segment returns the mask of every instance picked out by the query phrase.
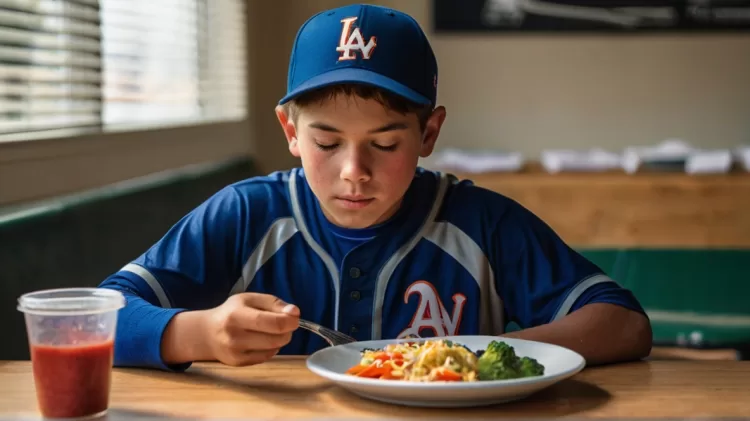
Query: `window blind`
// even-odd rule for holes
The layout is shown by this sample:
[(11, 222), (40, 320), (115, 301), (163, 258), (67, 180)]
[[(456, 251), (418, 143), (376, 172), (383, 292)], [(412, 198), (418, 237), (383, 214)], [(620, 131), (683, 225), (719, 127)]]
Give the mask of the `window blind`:
[(244, 0), (101, 0), (104, 91), (104, 126), (135, 123), (244, 119), (246, 100), (245, 60), (246, 54)]
[(200, 0), (199, 6), (201, 10), (198, 29), (201, 34), (199, 46), (200, 66), (199, 66), (201, 102), (206, 118), (213, 119), (243, 119), (246, 114), (247, 82), (246, 77), (247, 55), (244, 2), (231, 0), (222, 2), (211, 0)]
[(92, 127), (107, 131), (135, 125), (190, 124), (208, 121), (242, 119), (246, 116), (247, 89), (246, 78), (245, 6), (243, 0), (0, 0), (0, 134), (63, 128)]
[(199, 79), (198, 70), (198, 19), (197, 0), (101, 0), (102, 46), (104, 73), (104, 101), (103, 120), (105, 125), (159, 122), (196, 119), (201, 117), (198, 90)]
[(21, 132), (48, 129), (99, 125), (101, 112), (99, 15), (96, 1), (26, 0), (0, 0), (0, 133)]

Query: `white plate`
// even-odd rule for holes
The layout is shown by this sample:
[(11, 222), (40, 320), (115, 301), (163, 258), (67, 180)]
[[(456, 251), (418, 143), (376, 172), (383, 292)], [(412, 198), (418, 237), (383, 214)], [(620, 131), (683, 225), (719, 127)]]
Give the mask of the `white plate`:
[(465, 407), (498, 404), (522, 399), (551, 385), (574, 375), (585, 367), (585, 360), (581, 355), (563, 347), (532, 341), (491, 336), (454, 336), (442, 338), (462, 344), (474, 351), (486, 348), (491, 341), (500, 340), (514, 347), (516, 354), (521, 357), (526, 356), (537, 359), (545, 368), (545, 375), (518, 379), (491, 381), (426, 383), (422, 382), (391, 381), (363, 378), (345, 374), (346, 370), (360, 361), (362, 348), (381, 348), (390, 343), (413, 341), (416, 339), (364, 341), (325, 348), (313, 353), (307, 360), (307, 366), (313, 373), (330, 380), (349, 391), (365, 398), (395, 404), (422, 407)]

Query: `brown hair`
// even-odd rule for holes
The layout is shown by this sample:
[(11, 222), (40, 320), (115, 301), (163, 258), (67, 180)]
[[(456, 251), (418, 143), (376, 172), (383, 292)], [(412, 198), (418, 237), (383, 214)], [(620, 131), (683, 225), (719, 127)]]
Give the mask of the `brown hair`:
[(310, 104), (315, 103), (320, 103), (326, 100), (334, 98), (339, 95), (343, 95), (349, 97), (359, 97), (363, 99), (373, 99), (389, 109), (402, 114), (416, 113), (420, 126), (423, 131), (427, 121), (432, 114), (433, 108), (431, 105), (426, 105), (418, 104), (379, 88), (367, 85), (359, 84), (337, 84), (315, 90), (302, 94), (283, 105), (284, 109), (291, 120), (296, 122), (298, 116), (301, 109)]

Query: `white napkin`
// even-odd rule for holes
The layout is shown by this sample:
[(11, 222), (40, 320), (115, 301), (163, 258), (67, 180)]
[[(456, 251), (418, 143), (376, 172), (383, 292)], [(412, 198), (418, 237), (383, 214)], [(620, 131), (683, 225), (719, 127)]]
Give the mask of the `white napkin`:
[(563, 171), (604, 171), (622, 168), (622, 159), (621, 155), (598, 148), (583, 151), (558, 149), (552, 150), (544, 150), (541, 154), (541, 162), (543, 167), (550, 173), (557, 173)]
[(523, 167), (524, 159), (521, 153), (515, 152), (489, 151), (484, 150), (480, 151), (470, 151), (453, 148), (448, 148), (436, 153), (432, 163), (433, 165), (441, 169), (471, 173), (494, 172), (511, 172), (520, 170)]
[(689, 174), (703, 174), (726, 173), (731, 169), (732, 163), (732, 155), (730, 150), (696, 150), (689, 155), (685, 164), (685, 171)]
[(667, 139), (655, 146), (647, 146), (629, 147), (624, 150), (623, 155), (623, 167), (627, 173), (635, 173), (642, 163), (672, 163), (685, 162), (689, 156), (694, 150), (688, 143), (681, 139)]
[(694, 148), (682, 139), (668, 139), (655, 146), (630, 147), (625, 149), (623, 156), (623, 167), (627, 173), (635, 173), (642, 164), (675, 164), (683, 167), (684, 171), (689, 174), (727, 173), (731, 168), (732, 162), (732, 152), (727, 149), (721, 149), (707, 150)]

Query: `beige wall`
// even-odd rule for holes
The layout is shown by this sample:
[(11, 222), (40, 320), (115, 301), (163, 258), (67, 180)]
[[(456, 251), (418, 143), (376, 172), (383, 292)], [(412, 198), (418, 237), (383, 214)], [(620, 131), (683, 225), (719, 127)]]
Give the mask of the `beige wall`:
[[(402, 10), (414, 16), (428, 33), (438, 58), (440, 75), (439, 100), (449, 111), (440, 142), (442, 146), (516, 149), (534, 157), (544, 148), (578, 148), (599, 146), (616, 150), (628, 145), (651, 144), (672, 137), (681, 137), (699, 147), (731, 147), (750, 140), (750, 35), (666, 36), (553, 36), (439, 35), (431, 33), (431, 0), (381, 0), (373, 2)], [(257, 135), (256, 151), (265, 168), (284, 168), (297, 163), (288, 154), (273, 113), (275, 102), (284, 94), (289, 51), (297, 28), (311, 15), (318, 11), (352, 2), (328, 0), (250, 0), (256, 10), (255, 30), (274, 40), (256, 45), (254, 70), (256, 74), (254, 95)]]

